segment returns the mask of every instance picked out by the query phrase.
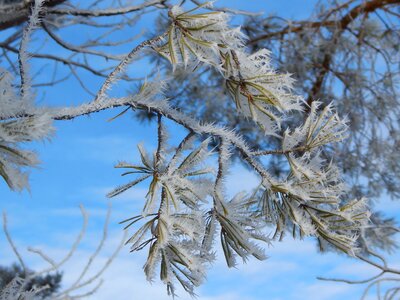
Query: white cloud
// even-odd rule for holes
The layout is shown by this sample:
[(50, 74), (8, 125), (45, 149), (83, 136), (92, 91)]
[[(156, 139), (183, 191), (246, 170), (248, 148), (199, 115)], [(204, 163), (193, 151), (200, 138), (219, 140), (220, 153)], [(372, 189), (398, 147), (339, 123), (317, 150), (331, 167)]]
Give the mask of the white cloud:
[(379, 273), (379, 270), (372, 266), (363, 262), (354, 260), (352, 261), (351, 262), (349, 258), (345, 263), (341, 263), (336, 266), (329, 273), (329, 274), (333, 274), (337, 277), (344, 278), (364, 279), (371, 276), (372, 274), (376, 274)]
[[(349, 293), (352, 289), (352, 287), (348, 285), (338, 283), (324, 282), (320, 282), (316, 281), (315, 283), (301, 286), (298, 286), (294, 288), (290, 299), (297, 300), (301, 300), (305, 299), (312, 300), (323, 300), (346, 299), (353, 299), (349, 297)], [(357, 296), (355, 293), (353, 296)]]

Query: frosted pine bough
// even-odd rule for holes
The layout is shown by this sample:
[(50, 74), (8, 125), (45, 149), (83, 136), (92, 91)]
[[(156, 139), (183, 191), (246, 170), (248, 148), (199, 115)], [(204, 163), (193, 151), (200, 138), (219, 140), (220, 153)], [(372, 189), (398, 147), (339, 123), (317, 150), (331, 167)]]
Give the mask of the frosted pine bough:
[(36, 110), (34, 106), (34, 97), (31, 90), (31, 81), (28, 75), (28, 61), (29, 57), (27, 49), (32, 31), (38, 26), (39, 14), (44, 0), (35, 1), (29, 22), (23, 33), (23, 38), (21, 42), (19, 56), (21, 83), (20, 93), (16, 96), (15, 89), (12, 85), (13, 80), (8, 72), (0, 68), (0, 157), (0, 174), (12, 190), (20, 191), (28, 186), (28, 172), (23, 170), (27, 167), (35, 166), (40, 162), (34, 152), (20, 149), (20, 144), (26, 142), (37, 140), (42, 140), (52, 134), (53, 131), (51, 115), (46, 112)]
[[(124, 107), (123, 113), (130, 108), (146, 110), (158, 116), (158, 147), (153, 153), (147, 153), (143, 146), (139, 146), (140, 163), (122, 162), (115, 167), (127, 170), (122, 175), (133, 178), (107, 195), (113, 197), (147, 180), (149, 185), (142, 212), (124, 221), (125, 229), (136, 228), (128, 242), (133, 252), (147, 248), (148, 256), (144, 269), (147, 279), (153, 280), (158, 274), (170, 294), (175, 295), (175, 284), (179, 283), (189, 294), (194, 294), (194, 288), (204, 280), (207, 266), (215, 259), (215, 248), (221, 246), (228, 266), (235, 266), (237, 257), (246, 261), (251, 255), (260, 260), (266, 258), (262, 245), (282, 238), (288, 230), (294, 237), (314, 236), (322, 249), (330, 245), (354, 256), (357, 250), (356, 240), (360, 230), (368, 221), (369, 213), (364, 199), (349, 201), (343, 198), (345, 190), (339, 171), (331, 160), (324, 156), (323, 146), (345, 139), (346, 122), (337, 115), (331, 105), (323, 108), (315, 101), (308, 110), (301, 98), (292, 92), (293, 81), (288, 74), (277, 74), (271, 65), (268, 51), (264, 49), (249, 55), (243, 44), (244, 36), (238, 28), (232, 29), (228, 26), (228, 14), (219, 12), (205, 12), (201, 9), (212, 5), (209, 3), (185, 12), (181, 7), (174, 7), (169, 11), (170, 25), (164, 34), (143, 43), (133, 50), (108, 77), (94, 101), (79, 106), (49, 110), (23, 106), (19, 111), (11, 98), (17, 99), (8, 80), (2, 79), (6, 97), (1, 98), (2, 109), (0, 140), (2, 176), (13, 190), (26, 187), (26, 179), (15, 182), (8, 178), (18, 178), (20, 167), (36, 165), (36, 159), (24, 160), (27, 152), (11, 157), (6, 147), (17, 149), (18, 143), (43, 138), (49, 134), (52, 120), (66, 120), (115, 107)], [(163, 97), (162, 90), (168, 87), (168, 81), (144, 83), (137, 95), (111, 99), (105, 95), (131, 58), (145, 46), (149, 46), (172, 63), (172, 69), (209, 67), (217, 70), (225, 80), (226, 87), (239, 112), (255, 122), (255, 130), (264, 130), (266, 138), (280, 138), (282, 149), (269, 150), (251, 149), (237, 131), (203, 122), (185, 114)], [(231, 151), (239, 151), (242, 159), (259, 177), (259, 188), (249, 193), (241, 193), (228, 200), (225, 182), (230, 165)], [(281, 155), (287, 158), (287, 171), (285, 176), (275, 177), (264, 168), (263, 161), (270, 155)], [(163, 119), (171, 120), (187, 129), (189, 134), (176, 146), (168, 144), (167, 129)], [(291, 113), (304, 113), (305, 123), (296, 128), (281, 129)], [(30, 90), (26, 72), (21, 72), (21, 101), (25, 104)], [(31, 16), (37, 16), (40, 6), (38, 1)], [(37, 20), (32, 20), (26, 32), (30, 33)], [(22, 58), (20, 68), (26, 71), (26, 62)], [(18, 129), (11, 134), (10, 123)]]
[(20, 191), (24, 188), (28, 187), (28, 175), (24, 168), (35, 166), (39, 163), (37, 156), (34, 152), (20, 148), (21, 143), (37, 140), (41, 140), (49, 136), (53, 132), (51, 115), (48, 113), (28, 116), (24, 116), (26, 111), (34, 111), (32, 100), (26, 96), (20, 98), (16, 95), (12, 86), (12, 77), (5, 71), (0, 69), (0, 92), (1, 96), (0, 107), (0, 119), (7, 119), (0, 122), (0, 174), (12, 190)]
[(40, 299), (38, 295), (40, 291), (40, 289), (34, 289), (27, 291), (23, 288), (26, 282), (23, 278), (17, 277), (15, 277), (5, 288), (0, 291), (0, 300), (12, 300), (17, 299), (32, 300), (36, 300)]
[[(333, 110), (332, 106), (325, 107), (319, 114), (319, 104), (314, 102), (305, 123), (292, 131), (288, 129), (280, 136), (281, 123), (290, 112), (304, 110), (302, 98), (292, 93), (292, 80), (288, 74), (277, 74), (271, 66), (267, 49), (248, 56), (243, 45), (243, 36), (238, 29), (230, 29), (227, 24), (228, 17), (224, 12), (197, 13), (198, 8), (186, 12), (175, 6), (170, 12), (171, 23), (165, 44), (153, 48), (172, 63), (173, 69), (181, 67), (192, 68), (201, 64), (216, 68), (226, 80), (226, 86), (239, 112), (252, 119), (269, 135), (279, 136), (282, 140), (282, 149), (267, 153), (250, 150), (237, 133), (210, 125), (200, 125), (195, 121), (187, 119), (181, 121), (177, 111), (166, 111), (167, 117), (171, 116), (191, 132), (171, 154), (166, 145), (161, 113), (159, 117), (158, 147), (150, 159), (140, 146), (139, 150), (143, 166), (123, 163), (116, 166), (133, 170), (122, 174), (143, 173), (146, 174), (112, 191), (108, 196), (115, 196), (145, 179), (152, 177), (142, 214), (127, 220), (127, 228), (150, 217), (128, 241), (134, 251), (149, 247), (148, 261), (145, 265), (145, 273), (149, 280), (153, 279), (158, 264), (161, 280), (167, 285), (169, 293), (174, 294), (174, 280), (179, 282), (189, 293), (194, 294), (193, 287), (198, 285), (205, 276), (205, 266), (215, 258), (214, 252), (215, 240), (219, 235), (221, 244), (228, 266), (235, 266), (237, 256), (245, 260), (251, 255), (259, 259), (267, 258), (261, 246), (263, 242), (270, 243), (290, 228), (294, 236), (316, 236), (322, 249), (328, 243), (351, 255), (356, 251), (355, 243), (358, 231), (368, 220), (369, 215), (364, 199), (353, 201), (341, 206), (344, 188), (339, 172), (332, 163), (322, 157), (322, 147), (329, 143), (340, 141), (345, 137), (346, 125)], [(243, 158), (260, 176), (260, 188), (249, 195), (241, 193), (228, 201), (224, 187), (224, 180), (229, 168), (230, 152), (235, 148), (241, 152)], [(286, 155), (290, 170), (284, 179), (275, 178), (263, 169), (259, 156), (270, 155)], [(200, 146), (191, 145), (191, 140), (198, 135), (211, 135), (219, 150), (207, 148), (209, 140), (204, 140)], [(215, 172), (206, 167), (196, 165), (209, 163), (212, 156), (218, 156), (218, 166)], [(173, 173), (170, 168), (185, 151), (187, 155)], [(187, 226), (177, 225), (177, 218), (185, 221)], [(270, 234), (271, 225), (276, 230)]]

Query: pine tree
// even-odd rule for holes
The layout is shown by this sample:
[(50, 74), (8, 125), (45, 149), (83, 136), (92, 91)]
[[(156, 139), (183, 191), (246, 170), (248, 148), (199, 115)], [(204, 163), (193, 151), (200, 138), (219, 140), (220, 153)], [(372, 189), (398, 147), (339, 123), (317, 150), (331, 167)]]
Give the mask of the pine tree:
[[(127, 241), (133, 251), (148, 250), (148, 256), (144, 266), (145, 275), (150, 282), (157, 276), (165, 283), (169, 294), (174, 295), (178, 283), (190, 294), (205, 280), (207, 266), (213, 263), (215, 247), (222, 247), (228, 267), (235, 267), (238, 257), (245, 261), (251, 257), (261, 260), (266, 258), (263, 247), (283, 237), (286, 231), (297, 237), (315, 237), (321, 250), (334, 249), (359, 259), (366, 250), (365, 233), (371, 218), (367, 200), (358, 193), (348, 193), (342, 175), (343, 163), (337, 164), (334, 150), (343, 148), (343, 140), (354, 137), (353, 124), (336, 111), (337, 102), (318, 101), (316, 92), (306, 98), (295, 87), (303, 82), (288, 73), (274, 69), (271, 52), (266, 49), (252, 49), (246, 45), (262, 40), (253, 37), (251, 30), (253, 19), (245, 27), (250, 40), (239, 27), (231, 27), (228, 9), (218, 9), (208, 2), (188, 8), (184, 5), (170, 5), (168, 1), (149, 1), (139, 5), (100, 9), (94, 4), (87, 9), (63, 5), (63, 1), (36, 0), (27, 6), (23, 3), (0, 2), (2, 13), (20, 13), (20, 19), (5, 18), (0, 25), (7, 28), (30, 18), (22, 32), (17, 30), (0, 46), (18, 55), (18, 71), (2, 69), (0, 82), (0, 174), (11, 190), (29, 189), (27, 171), (39, 163), (37, 155), (25, 147), (29, 142), (51, 138), (54, 122), (70, 120), (113, 108), (122, 110), (113, 120), (129, 111), (139, 111), (158, 122), (157, 147), (154, 151), (147, 151), (143, 145), (138, 145), (138, 161), (118, 163), (115, 167), (124, 170), (123, 176), (131, 179), (107, 193), (110, 198), (135, 188), (139, 182), (148, 182), (148, 192), (144, 200), (142, 211), (122, 222), (132, 234)], [(165, 11), (159, 22), (160, 32), (152, 37), (141, 42), (124, 56), (94, 48), (120, 45), (127, 41), (108, 43), (100, 39), (77, 46), (64, 41), (56, 32), (65, 26), (88, 23), (92, 26), (107, 27), (93, 19), (104, 16), (121, 16), (133, 12), (145, 13), (148, 7), (155, 7)], [(77, 67), (104, 78), (91, 101), (79, 105), (54, 108), (36, 105), (34, 85), (29, 68), (29, 59), (44, 58), (67, 65), (75, 77)], [(89, 60), (66, 59), (50, 54), (30, 53), (30, 38), (39, 27), (58, 45), (80, 55), (99, 56), (115, 62), (110, 71), (92, 68)], [(141, 56), (149, 57), (161, 67), (146, 78), (138, 89), (122, 97), (113, 97), (111, 91), (119, 82), (132, 80), (126, 68)], [(229, 198), (225, 186), (227, 174), (234, 159), (243, 163), (259, 177), (258, 189)], [(187, 135), (177, 146), (170, 142), (167, 119), (187, 130)], [(206, 106), (219, 94), (230, 114), (220, 118), (213, 113), (216, 104)], [(199, 93), (206, 98), (205, 110), (198, 112), (188, 104), (200, 98)], [(179, 96), (177, 86), (184, 81), (190, 88)], [(203, 91), (200, 83), (206, 75), (209, 79)], [(129, 26), (134, 20), (127, 19), (118, 26)], [(223, 88), (215, 88), (214, 82), (223, 83)], [(192, 96), (192, 101), (185, 104), (182, 100)], [(277, 161), (280, 168), (268, 168)], [(273, 236), (267, 235), (273, 227)], [(287, 53), (285, 59), (294, 58)], [(388, 5), (397, 2), (387, 0)], [(12, 45), (19, 42), (18, 49)], [(231, 126), (238, 121), (240, 126)]]

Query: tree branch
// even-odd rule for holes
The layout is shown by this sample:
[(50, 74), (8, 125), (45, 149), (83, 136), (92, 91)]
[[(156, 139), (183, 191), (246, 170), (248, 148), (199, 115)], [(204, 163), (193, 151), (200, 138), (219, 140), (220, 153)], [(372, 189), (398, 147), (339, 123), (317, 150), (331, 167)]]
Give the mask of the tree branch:
[[(355, 7), (349, 12), (341, 19), (337, 21), (333, 20), (317, 21), (313, 22), (305, 21), (296, 22), (297, 26), (292, 26), (288, 25), (283, 29), (279, 31), (274, 32), (261, 35), (252, 39), (247, 43), (250, 45), (255, 44), (260, 41), (269, 39), (275, 37), (279, 37), (287, 34), (300, 32), (306, 29), (312, 28), (329, 27), (336, 27), (343, 30), (353, 21), (361, 15), (370, 13), (376, 10), (385, 8), (386, 6), (400, 3), (400, 0), (370, 0), (372, 1), (365, 2)], [(342, 9), (348, 6), (342, 6), (341, 9)]]
[(146, 2), (140, 5), (123, 7), (119, 8), (115, 8), (100, 10), (86, 10), (80, 9), (56, 8), (48, 9), (47, 12), (48, 14), (67, 15), (77, 16), (92, 17), (99, 17), (108, 16), (123, 15), (129, 13), (136, 12), (134, 11), (139, 11), (145, 8), (158, 5), (163, 5), (167, 0), (153, 0), (155, 1)]
[[(2, 6), (0, 10), (0, 30), (2, 30), (17, 26), (28, 20), (31, 12), (31, 7), (35, 0), (28, 0), (26, 1), (22, 0), (17, 4), (11, 4)], [(67, 0), (46, 0), (44, 3), (44, 7), (47, 8), (53, 7), (62, 3)]]

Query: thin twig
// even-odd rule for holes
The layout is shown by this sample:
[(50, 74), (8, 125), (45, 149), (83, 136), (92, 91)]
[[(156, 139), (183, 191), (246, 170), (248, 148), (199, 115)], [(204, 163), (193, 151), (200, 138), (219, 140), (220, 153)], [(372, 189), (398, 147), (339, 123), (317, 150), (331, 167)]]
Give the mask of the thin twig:
[(47, 14), (70, 15), (74, 16), (93, 17), (100, 17), (109, 16), (122, 15), (142, 10), (147, 7), (155, 6), (161, 4), (165, 3), (165, 0), (157, 0), (151, 1), (146, 2), (141, 5), (124, 7), (118, 8), (113, 8), (101, 10), (90, 10), (76, 9), (72, 9), (52, 8), (47, 10)]
[(80, 204), (80, 208), (83, 219), (83, 222), (81, 230), (77, 237), (77, 238), (67, 254), (61, 261), (55, 264), (55, 266), (33, 273), (30, 277), (31, 278), (39, 276), (43, 274), (58, 270), (58, 269), (68, 261), (76, 251), (77, 248), (80, 243), (86, 232), (88, 220), (88, 216), (83, 206), (81, 205)]
[(22, 268), (26, 278), (28, 274), (28, 270), (24, 261), (22, 257), (14, 243), (8, 230), (7, 223), (7, 216), (5, 211), (3, 211), (3, 230), (6, 236), (7, 240), (18, 260)]
[(133, 49), (131, 51), (118, 65), (113, 71), (109, 74), (99, 90), (94, 100), (94, 102), (98, 101), (105, 96), (106, 90), (110, 88), (111, 84), (115, 81), (118, 74), (122, 72), (125, 68), (132, 60), (136, 55), (136, 54), (144, 48), (149, 47), (161, 41), (168, 33), (165, 33), (161, 35), (145, 41), (141, 43)]

